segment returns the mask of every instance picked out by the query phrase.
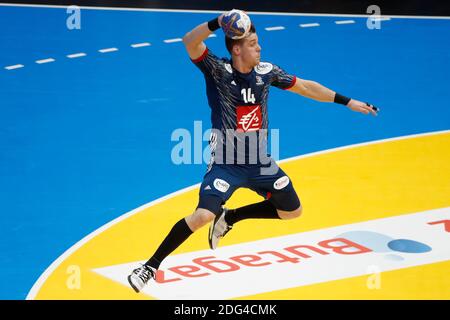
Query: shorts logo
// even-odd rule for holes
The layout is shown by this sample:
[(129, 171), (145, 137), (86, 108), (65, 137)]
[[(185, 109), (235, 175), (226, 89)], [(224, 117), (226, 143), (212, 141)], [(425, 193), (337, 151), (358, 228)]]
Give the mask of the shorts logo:
[(275, 189), (278, 190), (282, 189), (288, 185), (290, 181), (288, 176), (283, 176), (275, 181), (274, 186)]
[(219, 191), (224, 193), (229, 189), (230, 185), (225, 181), (221, 179), (215, 179), (213, 184), (215, 188)]
[(261, 109), (259, 105), (252, 106), (238, 106), (236, 110), (237, 118), (237, 126), (236, 131), (241, 132), (256, 131), (260, 129), (262, 124)]

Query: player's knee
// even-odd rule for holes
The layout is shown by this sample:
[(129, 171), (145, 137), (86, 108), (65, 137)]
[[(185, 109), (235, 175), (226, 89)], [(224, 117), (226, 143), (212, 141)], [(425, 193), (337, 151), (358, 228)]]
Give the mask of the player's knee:
[(291, 211), (288, 211), (278, 210), (278, 214), (281, 219), (286, 220), (298, 218), (302, 215), (303, 209), (301, 205), (296, 209)]
[(295, 210), (294, 209), (293, 214), (294, 218), (298, 218), (302, 215), (303, 211), (303, 210), (302, 206), (300, 206)]
[(210, 211), (206, 209), (198, 208), (192, 215), (186, 218), (186, 220), (188, 224), (192, 231), (196, 231), (198, 229), (211, 222), (215, 217), (215, 215)]

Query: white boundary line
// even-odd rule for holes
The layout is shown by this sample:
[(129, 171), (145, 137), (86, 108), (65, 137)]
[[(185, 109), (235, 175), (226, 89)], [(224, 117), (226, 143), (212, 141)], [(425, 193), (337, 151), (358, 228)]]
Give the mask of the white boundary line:
[(272, 31), (285, 30), (285, 27), (283, 26), (277, 26), (273, 27), (266, 27), (265, 30), (268, 31)]
[(300, 24), (299, 26), (303, 28), (315, 27), (319, 27), (321, 25), (318, 23), (310, 23), (306, 24)]
[[(36, 299), (35, 298), (40, 289), (47, 279), (60, 264), (68, 257), (78, 249), (95, 237), (114, 225), (143, 210), (157, 204), (181, 194), (192, 190), (200, 186), (200, 182), (196, 184), (169, 194), (141, 206), (131, 211), (120, 216), (92, 232), (73, 245), (68, 249), (52, 263), (50, 265), (41, 275), (30, 290), (26, 298), (28, 300)], [(367, 142), (334, 148), (302, 155), (289, 158), (278, 161), (278, 163), (283, 163), (295, 160), (338, 151), (353, 148), (375, 144), (418, 137), (441, 134), (450, 132), (450, 130), (445, 130), (441, 131), (437, 131), (397, 137)]]
[(335, 24), (339, 25), (346, 24), (353, 24), (356, 22), (353, 20), (338, 20), (340, 21), (335, 21)]
[(35, 63), (39, 64), (43, 64), (48, 63), (55, 62), (55, 59), (51, 58), (47, 58), (47, 59), (36, 60)]
[(98, 50), (101, 53), (107, 53), (114, 52), (118, 51), (118, 48), (112, 47), (110, 48), (106, 48)]
[(135, 48), (139, 48), (144, 47), (151, 46), (151, 43), (147, 42), (143, 42), (145, 43), (140, 43), (132, 44), (131, 47)]
[[(141, 8), (131, 8), (101, 7), (79, 6), (80, 9), (89, 10), (103, 10), (126, 11), (137, 11), (160, 12), (168, 12), (191, 13), (215, 13), (213, 14), (223, 13), (223, 11), (213, 10), (193, 10), (171, 9), (163, 9)], [(255, 15), (269, 15), (292, 16), (337, 17), (356, 17), (367, 18), (372, 15), (350, 14), (333, 14), (299, 13), (277, 12), (259, 12), (247, 11), (248, 14)], [(58, 5), (45, 5), (23, 4), (4, 3), (0, 3), (0, 6), (15, 7), (56, 8), (67, 8), (70, 6)], [(385, 15), (380, 17), (385, 17), (407, 19), (441, 19), (450, 20), (450, 16), (418, 16), (396, 15)]]
[[(441, 19), (450, 20), (450, 17), (446, 16), (408, 16), (396, 15), (376, 16), (374, 19), (373, 15), (338, 14), (320, 14), (298, 13), (270, 12), (254, 12), (250, 11), (247, 13), (254, 15), (267, 15), (290, 16), (339, 17), (354, 17), (369, 18), (374, 21), (386, 21), (392, 18), (415, 19)], [(131, 8), (99, 7), (78, 6), (80, 9), (87, 10), (102, 10), (125, 11), (136, 11), (159, 12), (197, 13), (222, 13), (222, 11), (206, 10), (192, 10), (170, 9)], [(0, 6), (7, 7), (48, 8), (66, 9), (70, 6), (64, 5), (46, 5), (24, 4), (0, 3)], [(17, 65), (13, 66), (3, 67), (7, 70), (12, 70), (22, 68), (24, 65)], [(319, 24), (300, 24), (299, 27), (314, 27), (319, 26)], [(181, 40), (175, 39), (164, 40), (165, 43), (179, 42)], [(279, 27), (275, 27), (273, 28), (264, 28), (268, 31), (283, 30)], [(118, 49), (114, 50), (106, 50), (104, 49), (98, 51), (104, 53), (118, 51)], [(355, 23), (353, 22), (341, 22), (339, 23), (335, 21), (336, 24), (340, 24)], [(77, 58), (83, 55), (77, 56), (66, 56), (69, 58)], [(140, 46), (131, 46), (134, 48), (138, 48)], [(215, 37), (215, 35), (211, 35), (208, 37)], [(54, 61), (46, 61), (50, 63)]]
[(184, 41), (180, 38), (175, 38), (171, 39), (168, 39), (164, 40), (164, 43), (173, 43), (180, 42)]
[(66, 56), (66, 57), (70, 59), (82, 57), (86, 56), (86, 54), (81, 52), (80, 53), (70, 54)]
[(25, 67), (24, 66), (23, 64), (15, 64), (17, 65), (12, 65), (4, 67), (7, 70), (13, 70), (21, 68)]
[(379, 16), (373, 16), (368, 18), (373, 21), (387, 21), (391, 20), (391, 18), (386, 16), (385, 17)]

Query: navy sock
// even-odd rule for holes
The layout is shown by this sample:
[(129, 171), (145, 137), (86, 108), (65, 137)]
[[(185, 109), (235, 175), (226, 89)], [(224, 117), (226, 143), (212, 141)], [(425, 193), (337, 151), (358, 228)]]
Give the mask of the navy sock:
[(172, 252), (177, 248), (193, 233), (186, 222), (187, 221), (183, 218), (175, 224), (171, 230), (152, 257), (144, 264), (146, 265), (158, 269), (162, 261)]
[(237, 222), (246, 219), (281, 219), (278, 215), (277, 210), (273, 204), (269, 200), (264, 200), (264, 201), (257, 203), (238, 208), (233, 210), (229, 210), (225, 216), (225, 220), (227, 224), (232, 225)]

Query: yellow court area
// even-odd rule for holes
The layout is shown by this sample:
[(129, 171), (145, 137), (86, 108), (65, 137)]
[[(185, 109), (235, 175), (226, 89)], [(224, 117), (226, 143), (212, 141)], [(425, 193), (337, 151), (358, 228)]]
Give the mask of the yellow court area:
[[(248, 243), (263, 246), (267, 244), (276, 246), (278, 237), (308, 233), (313, 237), (324, 229), (338, 227), (386, 218), (404, 216), (430, 210), (450, 207), (450, 132), (407, 137), (348, 147), (296, 158), (281, 162), (280, 166), (290, 176), (299, 195), (304, 209), (303, 217), (293, 220), (248, 220), (239, 222), (221, 242), (219, 248), (224, 256), (233, 250), (234, 255), (240, 254), (240, 245)], [(147, 260), (176, 222), (193, 211), (197, 205), (198, 187), (180, 193), (137, 211), (103, 230), (87, 241), (72, 248), (69, 254), (51, 267), (35, 286), (29, 298), (42, 299), (151, 299), (159, 297), (144, 292), (137, 294), (123, 283), (93, 270), (134, 262)], [(355, 268), (355, 276), (343, 276), (349, 270), (338, 270), (333, 281), (318, 280), (313, 283), (298, 286), (284, 285), (283, 272), (278, 273), (279, 281), (273, 282), (273, 290), (261, 289), (256, 293), (248, 295), (248, 285), (241, 292), (237, 285), (227, 298), (241, 299), (450, 299), (450, 261), (447, 257), (450, 249), (450, 232), (446, 232), (443, 226), (435, 225), (423, 230), (439, 233), (440, 241), (447, 241), (446, 251), (433, 248), (433, 263), (419, 262), (414, 266), (396, 267), (392, 270), (384, 271), (377, 275), (379, 286), (374, 288), (367, 285), (373, 275)], [(177, 262), (177, 256), (200, 254), (214, 256), (216, 251), (208, 252), (207, 227), (194, 234), (171, 255), (170, 265), (161, 265), (164, 269)], [(233, 208), (262, 200), (259, 196), (248, 190), (239, 189), (226, 205)], [(407, 224), (387, 225), (385, 234), (401, 233), (403, 227), (408, 228)], [(225, 282), (229, 274), (223, 273), (205, 277), (212, 281)], [(346, 259), (349, 268), (361, 262), (363, 255)], [(183, 285), (189, 281), (197, 281), (201, 287), (202, 277), (173, 282), (167, 285)], [(407, 262), (420, 255), (410, 253), (400, 254), (395, 255)], [(298, 267), (300, 273), (310, 260), (320, 264), (322, 260), (308, 259), (292, 267)], [(236, 273), (230, 281), (238, 280), (244, 288), (247, 277)], [(330, 268), (330, 273), (336, 272), (324, 259), (322, 268)], [(389, 253), (375, 253), (380, 262)], [(276, 272), (289, 264), (285, 263), (274, 266)], [(251, 269), (253, 275), (265, 266)], [(165, 297), (170, 294), (170, 290), (160, 296)], [(258, 244), (257, 240), (268, 240)]]

